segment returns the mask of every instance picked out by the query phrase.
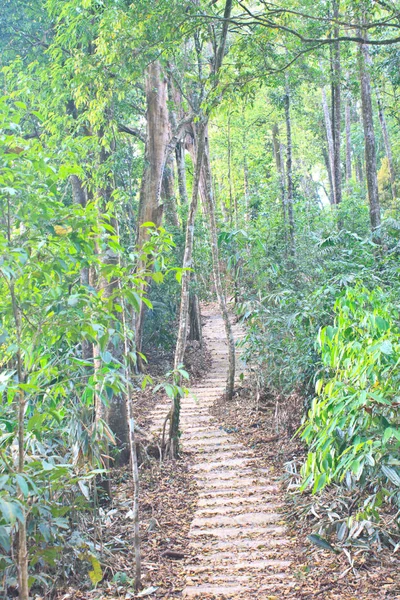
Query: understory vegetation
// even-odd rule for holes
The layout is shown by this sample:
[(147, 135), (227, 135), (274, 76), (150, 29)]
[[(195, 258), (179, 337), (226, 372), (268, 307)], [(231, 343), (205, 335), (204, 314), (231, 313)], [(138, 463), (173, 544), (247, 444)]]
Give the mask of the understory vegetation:
[[(333, 544), (399, 550), (400, 476), (400, 63), (398, 2), (285, 0), (281, 2), (140, 0), (4, 0), (0, 18), (1, 78), (0, 117), (0, 546), (0, 571), (6, 597), (27, 600), (33, 593), (52, 599), (73, 579), (81, 577), (87, 590), (112, 577), (105, 567), (101, 516), (115, 493), (118, 468), (129, 481), (135, 557), (134, 577), (122, 573), (114, 581), (138, 592), (141, 588), (140, 481), (152, 477), (151, 461), (176, 461), (180, 455), (180, 408), (191, 378), (204, 371), (208, 353), (202, 342), (201, 302), (216, 301), (223, 317), (229, 354), (225, 401), (231, 402), (238, 388), (232, 327), (233, 317), (245, 325), (243, 352), (252, 395), (273, 397), (281, 408), (292, 394), (298, 397), (293, 433), (304, 443), (304, 454), (294, 473), (295, 493), (318, 500), (334, 490), (336, 500), (352, 494), (351, 508), (335, 509), (332, 528), (321, 526), (312, 541), (326, 548)], [(142, 426), (160, 398), (171, 406), (159, 437), (154, 438)], [(191, 365), (194, 353), (202, 368)]]

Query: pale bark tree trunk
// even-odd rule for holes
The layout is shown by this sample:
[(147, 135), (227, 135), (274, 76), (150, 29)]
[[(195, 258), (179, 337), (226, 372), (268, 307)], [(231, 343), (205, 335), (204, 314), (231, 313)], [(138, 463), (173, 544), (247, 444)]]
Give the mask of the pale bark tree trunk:
[[(200, 121), (197, 125), (197, 151), (191, 201), (187, 220), (185, 245), (183, 263), (183, 270), (181, 284), (181, 297), (178, 332), (177, 339), (174, 362), (174, 366), (175, 370), (183, 364), (188, 330), (189, 298), (189, 288), (192, 264), (194, 237), (195, 216), (197, 211), (200, 182), (204, 154), (205, 142), (205, 123)], [(175, 458), (178, 454), (179, 444), (180, 398), (177, 396), (172, 399), (172, 404), (169, 417), (170, 421), (168, 446), (167, 451), (171, 458)]]
[(392, 149), (391, 147), (388, 130), (385, 117), (383, 105), (380, 94), (378, 88), (375, 89), (377, 100), (379, 118), (382, 130), (383, 137), (385, 148), (386, 155), (388, 162), (389, 174), (391, 185), (391, 191), (393, 200), (395, 200), (397, 195), (396, 190), (396, 186), (395, 173), (393, 163)]
[(187, 184), (186, 177), (185, 151), (185, 146), (184, 142), (181, 142), (177, 145), (175, 153), (177, 169), (178, 183), (180, 203), (182, 207), (183, 206), (188, 204)]
[(322, 91), (322, 102), (324, 117), (326, 137), (327, 139), (328, 151), (327, 158), (328, 156), (328, 161), (325, 160), (327, 167), (328, 175), (332, 192), (333, 204), (336, 204), (335, 195), (334, 165), (334, 147), (333, 138), (332, 127), (326, 92), (325, 88), (323, 86)]
[[(125, 409), (128, 421), (130, 463), (132, 475), (133, 491), (133, 505), (134, 537), (135, 573), (134, 587), (137, 592), (141, 587), (141, 557), (140, 536), (139, 505), (139, 494), (140, 490), (137, 451), (135, 435), (135, 422), (131, 389), (133, 376), (130, 365), (131, 364), (129, 355), (131, 350), (128, 333), (127, 318), (127, 308), (123, 299), (123, 295), (121, 294), (122, 304), (122, 320), (124, 344), (124, 356), (126, 386), (125, 401), (126, 409)], [(119, 280), (119, 286), (122, 293), (121, 284)]]
[(370, 219), (373, 238), (376, 243), (381, 243), (381, 235), (380, 231), (381, 221), (380, 206), (378, 190), (376, 149), (372, 104), (370, 75), (368, 69), (369, 52), (367, 45), (361, 44), (359, 48), (360, 81), (361, 87), (362, 113), (364, 132), (365, 154), (366, 174), (370, 213)]
[(162, 181), (161, 198), (163, 202), (165, 218), (171, 225), (178, 228), (180, 225), (177, 211), (175, 194), (174, 171), (173, 159), (171, 155), (167, 160), (162, 177)]
[(362, 160), (360, 156), (356, 156), (355, 162), (355, 166), (356, 178), (359, 185), (363, 185), (364, 181), (364, 177)]
[(329, 187), (329, 193), (328, 198), (331, 205), (334, 205), (334, 186), (332, 178), (332, 172), (327, 149), (326, 149), (325, 145), (323, 145), (322, 150), (322, 154), (324, 159), (326, 170), (328, 175)]
[(243, 186), (244, 190), (245, 210), (245, 221), (249, 223), (250, 217), (250, 212), (249, 189), (249, 172), (248, 167), (247, 154), (245, 150), (243, 157)]
[(248, 159), (247, 154), (248, 150), (247, 137), (247, 130), (245, 113), (243, 108), (242, 113), (243, 124), (242, 127), (242, 133), (243, 163), (243, 185), (245, 205), (245, 221), (249, 223), (250, 217), (250, 201), (249, 178)]
[[(21, 502), (22, 510), (22, 518), (18, 523), (18, 552), (17, 563), (19, 600), (29, 600), (28, 554), (26, 516), (26, 512), (23, 505), (24, 499), (22, 491), (18, 485), (18, 497)], [(22, 343), (22, 332), (21, 315), (15, 292), (14, 282), (10, 281), (9, 287), (16, 334), (16, 360), (18, 383), (20, 385), (25, 384), (23, 365), (22, 351), (21, 347)], [(18, 429), (18, 463), (17, 470), (19, 474), (23, 475), (25, 468), (25, 412), (26, 404), (24, 391), (19, 388), (16, 397), (16, 406)], [(12, 232), (9, 231), (9, 239)]]
[[(188, 151), (191, 158), (194, 172), (196, 168), (197, 152), (197, 147), (198, 143), (196, 129), (194, 125), (192, 125), (191, 130), (191, 134), (187, 136), (186, 143), (186, 148)], [(203, 207), (206, 205), (206, 186), (205, 181), (204, 166), (203, 166), (200, 174), (199, 191), (199, 195), (201, 203)]]
[(272, 137), (275, 161), (280, 183), (281, 196), (282, 212), (285, 242), (287, 246), (287, 215), (286, 204), (285, 181), (284, 161), (283, 156), (283, 150), (282, 145), (279, 138), (279, 128), (277, 124), (274, 124), (272, 131)]
[(233, 398), (235, 375), (235, 344), (225, 296), (222, 284), (220, 270), (218, 244), (217, 230), (215, 212), (215, 204), (213, 191), (211, 166), (209, 157), (208, 138), (206, 140), (206, 147), (204, 155), (204, 164), (207, 178), (206, 182), (207, 186), (207, 210), (209, 222), (209, 227), (210, 239), (213, 262), (213, 274), (215, 289), (220, 309), (224, 323), (227, 341), (228, 342), (229, 366), (226, 387), (226, 396), (229, 400)]
[[(159, 203), (159, 193), (165, 161), (165, 153), (168, 140), (169, 124), (167, 102), (167, 82), (161, 72), (160, 62), (156, 61), (149, 65), (146, 76), (147, 127), (146, 134), (145, 165), (141, 185), (137, 229), (137, 244), (139, 251), (148, 239), (147, 229), (141, 225), (148, 222), (154, 223), (158, 228), (162, 220), (162, 207)], [(141, 303), (139, 312), (136, 318), (136, 349), (141, 352), (145, 309), (145, 304)], [(138, 266), (139, 270), (144, 265), (140, 262)]]
[[(72, 190), (73, 202), (85, 208), (87, 203), (87, 193), (79, 177), (71, 174), (70, 179)], [(92, 343), (85, 339), (82, 339), (82, 360), (89, 361), (93, 359), (93, 347)], [(90, 278), (89, 267), (84, 267), (81, 269), (80, 280), (82, 286), (88, 287), (90, 283)]]
[(231, 132), (231, 116), (229, 113), (228, 118), (228, 126), (227, 145), (228, 157), (227, 155), (228, 163), (228, 178), (229, 194), (230, 210), (230, 214), (231, 226), (234, 219), (236, 228), (238, 227), (238, 211), (236, 195), (234, 193), (232, 177), (232, 155)]
[[(196, 164), (192, 192), (192, 199), (187, 222), (183, 267), (190, 268), (192, 264), (195, 216), (197, 207), (203, 161), (207, 158), (205, 152), (205, 139), (208, 117), (199, 110), (197, 127), (196, 146)], [(182, 278), (181, 300), (178, 333), (174, 364), (175, 372), (183, 360), (185, 351), (188, 323), (189, 295), (189, 283), (190, 271), (184, 271)], [(173, 399), (169, 417), (170, 423), (168, 450), (171, 457), (175, 457), (178, 451), (179, 435), (180, 401), (179, 395), (175, 395)], [(218, 86), (218, 74), (223, 60), (229, 21), (233, 0), (226, 0), (224, 12), (224, 22), (223, 22), (220, 42), (215, 54), (213, 87)], [(196, 49), (199, 60), (199, 75), (201, 76), (202, 69), (200, 57), (201, 49), (199, 44)], [(206, 179), (207, 191), (207, 200), (209, 191), (213, 192)], [(233, 394), (233, 380), (230, 390)]]
[[(336, 41), (333, 45), (333, 59), (332, 106), (333, 113), (332, 126), (334, 154), (334, 167), (333, 178), (335, 186), (335, 202), (338, 206), (342, 200), (342, 184), (341, 155), (341, 70), (340, 47), (340, 42)], [(339, 19), (340, 0), (333, 0), (333, 18)], [(335, 24), (334, 31), (335, 38), (339, 37), (339, 27)]]
[(350, 100), (347, 96), (345, 106), (345, 119), (346, 141), (346, 181), (347, 183), (351, 180), (352, 176), (352, 162), (351, 139), (351, 115)]
[(286, 134), (287, 138), (286, 161), (287, 191), (287, 206), (289, 229), (289, 250), (291, 255), (294, 256), (295, 252), (295, 231), (294, 220), (293, 201), (294, 203), (293, 195), (294, 191), (293, 184), (293, 175), (292, 144), (291, 119), (290, 114), (290, 91), (287, 84), (284, 102), (285, 106)]

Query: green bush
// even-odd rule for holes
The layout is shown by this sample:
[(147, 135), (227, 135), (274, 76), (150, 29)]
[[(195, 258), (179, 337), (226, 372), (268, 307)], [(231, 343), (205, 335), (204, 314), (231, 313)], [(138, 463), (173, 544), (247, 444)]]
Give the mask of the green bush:
[(303, 467), (304, 487), (312, 485), (315, 493), (331, 482), (355, 479), (361, 486), (380, 480), (380, 492), (374, 496), (374, 503), (382, 502), (382, 492), (388, 496), (389, 490), (398, 497), (400, 490), (400, 440), (399, 407), (400, 403), (399, 384), (400, 343), (399, 312), (389, 296), (380, 287), (371, 291), (360, 285), (355, 285), (338, 298), (335, 304), (335, 323), (320, 330), (317, 343), (323, 365), (323, 373), (316, 385), (317, 395), (314, 399), (302, 432), (302, 437), (310, 447), (306, 462)]

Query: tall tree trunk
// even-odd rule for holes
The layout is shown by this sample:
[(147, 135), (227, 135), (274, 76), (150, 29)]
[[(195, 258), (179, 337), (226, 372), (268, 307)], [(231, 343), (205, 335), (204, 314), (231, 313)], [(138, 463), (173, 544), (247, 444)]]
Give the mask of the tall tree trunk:
[[(340, 42), (337, 41), (333, 43), (333, 65), (332, 100), (332, 115), (333, 113), (332, 123), (334, 154), (334, 165), (333, 178), (335, 186), (335, 202), (338, 206), (342, 199), (342, 181), (341, 158), (341, 69), (340, 46)], [(333, 18), (339, 19), (340, 0), (333, 0)], [(335, 24), (334, 31), (335, 38), (339, 37), (339, 26)]]
[[(126, 382), (125, 403), (126, 407), (125, 410), (128, 422), (129, 438), (129, 449), (133, 488), (133, 503), (134, 539), (135, 571), (135, 575), (134, 586), (136, 591), (140, 590), (141, 584), (141, 560), (139, 508), (139, 478), (138, 461), (135, 434), (135, 421), (133, 408), (132, 389), (132, 378), (130, 354), (131, 348), (127, 323), (128, 321), (127, 317), (128, 313), (122, 294), (121, 293), (122, 309), (122, 320), (124, 344), (124, 353), (125, 375)], [(122, 292), (121, 283), (119, 280), (120, 291)]]
[[(194, 172), (196, 168), (198, 139), (197, 140), (198, 133), (194, 124), (191, 127), (190, 135), (187, 136), (186, 141), (186, 146), (185, 146), (188, 151), (192, 161), (193, 168)], [(203, 207), (206, 205), (206, 186), (205, 181), (204, 166), (203, 166), (200, 174), (199, 191), (199, 195), (201, 203)]]
[(234, 219), (236, 228), (238, 227), (237, 201), (236, 196), (234, 197), (233, 183), (232, 178), (232, 155), (231, 132), (231, 116), (229, 113), (228, 118), (228, 133), (227, 137), (228, 163), (228, 175), (229, 197), (231, 227)]
[(249, 223), (250, 217), (250, 200), (249, 179), (248, 158), (247, 154), (248, 150), (247, 137), (247, 130), (245, 112), (243, 107), (242, 112), (242, 138), (243, 160), (243, 186), (245, 205), (245, 221)]
[(326, 135), (328, 148), (328, 153), (327, 155), (328, 161), (325, 160), (327, 168), (331, 189), (332, 190), (333, 204), (336, 204), (335, 184), (334, 173), (334, 145), (333, 138), (332, 125), (330, 115), (325, 88), (323, 86), (322, 91), (322, 103), (324, 116), (325, 128)]
[(292, 169), (293, 165), (292, 154), (292, 135), (291, 128), (290, 105), (290, 91), (288, 85), (286, 85), (285, 102), (285, 115), (286, 125), (287, 147), (286, 151), (287, 153), (286, 167), (287, 185), (287, 207), (289, 227), (289, 250), (291, 255), (294, 256), (295, 252), (295, 231), (294, 220), (293, 201), (294, 203), (293, 195), (294, 191), (293, 182), (293, 173)]
[[(87, 201), (87, 192), (79, 177), (75, 175), (70, 175), (70, 181), (72, 189), (73, 202), (83, 207), (86, 207)], [(85, 339), (82, 339), (82, 360), (89, 361), (93, 359), (93, 347), (92, 343)], [(90, 279), (89, 266), (81, 268), (80, 281), (82, 286), (88, 287), (90, 284)]]
[[(159, 61), (154, 61), (148, 67), (146, 77), (146, 89), (147, 123), (145, 157), (145, 166), (141, 183), (137, 229), (137, 243), (139, 250), (148, 239), (147, 228), (141, 226), (149, 221), (159, 227), (162, 220), (162, 207), (159, 203), (159, 191), (165, 160), (165, 152), (168, 141), (169, 124), (167, 102), (167, 81), (162, 75)], [(141, 303), (139, 312), (136, 318), (136, 349), (141, 352), (145, 309), (145, 304)], [(138, 269), (144, 266), (139, 262)]]
[[(29, 600), (28, 556), (27, 536), (26, 513), (25, 509), (23, 505), (24, 499), (24, 495), (18, 484), (18, 498), (21, 502), (22, 510), (22, 518), (18, 523), (18, 554), (17, 561), (18, 583), (19, 600)], [(15, 327), (16, 339), (16, 361), (18, 384), (23, 386), (25, 382), (22, 353), (22, 331), (21, 314), (15, 291), (14, 281), (12, 280), (9, 285), (10, 294)], [(24, 389), (18, 389), (16, 396), (16, 405), (18, 429), (18, 464), (17, 471), (22, 477), (25, 469), (25, 411), (26, 407), (25, 394)], [(8, 236), (10, 240), (11, 233), (9, 229)]]
[(215, 204), (213, 191), (211, 165), (209, 155), (208, 138), (207, 136), (204, 157), (204, 163), (206, 175), (207, 191), (207, 210), (209, 222), (209, 227), (210, 239), (213, 262), (213, 274), (215, 289), (225, 328), (226, 336), (228, 344), (229, 360), (229, 367), (226, 388), (226, 395), (228, 399), (232, 399), (234, 390), (235, 372), (235, 344), (225, 296), (222, 285), (219, 260), (218, 242), (215, 212)]
[(247, 155), (246, 150), (243, 155), (243, 186), (244, 190), (245, 210), (245, 221), (249, 223), (250, 217), (250, 204), (249, 195), (250, 197), (249, 188), (249, 175)]
[[(206, 134), (208, 119), (204, 114), (198, 114), (197, 132), (194, 126), (194, 132), (196, 140), (196, 164), (192, 192), (192, 199), (189, 211), (187, 224), (183, 266), (186, 270), (183, 272), (182, 283), (180, 313), (177, 342), (174, 362), (175, 372), (183, 361), (186, 343), (188, 320), (189, 296), (189, 281), (190, 273), (187, 269), (191, 268), (194, 239), (194, 228), (203, 162), (207, 157), (205, 152)], [(215, 51), (214, 72), (214, 86), (218, 86), (218, 74), (223, 60), (230, 16), (233, 0), (225, 0), (224, 19), (219, 44)], [(179, 435), (180, 401), (179, 395), (175, 393), (170, 413), (169, 452), (171, 456), (175, 457), (178, 451)], [(207, 200), (208, 193), (212, 193), (212, 185), (208, 186), (207, 178)], [(199, 61), (199, 73), (201, 76), (201, 61)], [(199, 45), (196, 49), (200, 60)], [(231, 390), (233, 394), (233, 381), (232, 380)]]
[(283, 224), (285, 243), (287, 246), (287, 214), (286, 205), (285, 182), (285, 174), (284, 167), (283, 150), (282, 145), (279, 138), (279, 128), (277, 124), (274, 124), (272, 131), (272, 137), (275, 160), (277, 172), (279, 177), (281, 194), (282, 216), (283, 220)]
[(360, 186), (363, 185), (364, 181), (363, 164), (362, 158), (358, 155), (357, 155), (355, 159), (355, 169), (356, 177), (357, 181)]
[(329, 184), (329, 194), (328, 198), (331, 205), (334, 205), (334, 186), (332, 178), (332, 172), (327, 149), (326, 148), (324, 144), (322, 148), (322, 153), (324, 160), (328, 176)]
[(370, 75), (368, 69), (369, 52), (366, 44), (360, 44), (359, 51), (360, 79), (361, 89), (362, 111), (364, 134), (365, 152), (366, 174), (370, 213), (370, 220), (373, 238), (376, 243), (381, 243), (381, 235), (380, 231), (381, 221), (380, 206), (378, 190), (376, 149), (372, 104)]
[(185, 146), (184, 142), (180, 142), (177, 146), (175, 151), (176, 163), (177, 167), (178, 185), (180, 202), (181, 206), (186, 206), (188, 203), (187, 185), (186, 176), (185, 151)]
[[(196, 292), (190, 289), (189, 296), (189, 340), (198, 341), (202, 346), (202, 330), (201, 315), (200, 304), (198, 296)], [(196, 277), (195, 273), (192, 273), (192, 283), (196, 285)]]
[[(114, 393), (107, 406), (102, 400), (102, 387), (99, 380), (103, 366), (103, 360), (99, 342), (93, 345), (93, 369), (96, 380), (96, 386), (94, 406), (94, 429), (99, 432), (99, 421), (103, 420), (113, 433), (115, 437), (115, 442), (119, 450), (118, 464), (126, 464), (129, 459), (129, 437), (125, 398), (122, 393)], [(109, 309), (112, 313), (113, 322), (112, 326), (116, 329), (121, 329), (121, 315), (116, 306), (116, 292), (119, 288), (120, 283), (118, 278), (112, 275), (112, 267), (118, 267), (118, 257), (112, 248), (107, 243), (107, 236), (97, 242), (97, 252), (101, 263), (104, 268), (104, 273), (97, 274), (97, 280), (93, 282), (105, 303), (109, 302)], [(99, 218), (103, 215), (109, 215), (109, 205), (112, 195), (111, 181), (108, 173), (104, 175), (104, 179), (96, 190)], [(123, 345), (119, 340), (116, 345), (110, 340), (107, 346), (107, 351), (120, 362), (123, 356)], [(99, 166), (103, 171), (111, 154), (101, 145), (102, 132), (99, 132)], [(110, 453), (108, 447), (108, 440), (104, 437), (104, 452), (101, 458), (107, 471), (110, 469)], [(111, 499), (111, 480), (107, 473), (100, 481), (101, 487)], [(113, 227), (114, 235), (118, 235), (118, 227), (116, 219), (113, 214), (109, 220), (109, 224)], [(92, 273), (92, 277), (96, 277), (96, 275)]]
[(389, 174), (391, 185), (391, 191), (393, 200), (396, 200), (396, 186), (395, 173), (393, 163), (393, 159), (392, 152), (386, 120), (383, 105), (379, 91), (379, 90), (376, 86), (375, 90), (377, 99), (379, 119), (381, 125), (387, 160), (388, 160)]
[(161, 197), (163, 202), (165, 218), (171, 225), (178, 228), (180, 225), (177, 211), (175, 194), (174, 175), (174, 165), (172, 156), (169, 156), (163, 172), (162, 179)]
[(352, 176), (352, 170), (351, 135), (351, 115), (350, 100), (347, 96), (345, 106), (345, 119), (346, 141), (346, 181), (347, 183), (351, 180)]
[[(177, 339), (174, 362), (174, 366), (175, 370), (183, 363), (186, 345), (188, 325), (189, 303), (189, 288), (191, 272), (194, 241), (194, 233), (195, 217), (197, 209), (201, 174), (203, 162), (205, 143), (205, 123), (201, 120), (197, 125), (197, 151), (191, 201), (187, 220), (185, 245), (183, 263), (183, 270), (181, 284), (181, 297), (178, 332)], [(172, 404), (169, 417), (170, 421), (168, 446), (167, 451), (171, 458), (175, 458), (179, 450), (179, 429), (180, 407), (180, 398), (176, 395), (172, 400)]]

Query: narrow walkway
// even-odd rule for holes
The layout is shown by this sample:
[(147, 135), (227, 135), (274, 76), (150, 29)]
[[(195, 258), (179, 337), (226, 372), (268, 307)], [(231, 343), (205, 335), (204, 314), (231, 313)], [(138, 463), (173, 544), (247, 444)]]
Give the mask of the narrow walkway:
[[(258, 468), (256, 459), (250, 449), (237, 441), (210, 415), (209, 410), (216, 399), (224, 393), (228, 362), (227, 348), (223, 321), (215, 305), (209, 305), (202, 309), (207, 320), (203, 334), (211, 353), (212, 365), (205, 381), (191, 388), (188, 397), (183, 400), (181, 416), (183, 449), (191, 452), (193, 462), (191, 468), (199, 488), (199, 499), (197, 509), (190, 530), (191, 546), (195, 551), (195, 555), (186, 566), (186, 586), (182, 595), (192, 598), (220, 598), (235, 597), (243, 599), (252, 598), (282, 598), (293, 584), (288, 571), (291, 562), (286, 558), (289, 543), (276, 498), (278, 489), (273, 475), (266, 469)], [(163, 412), (159, 413), (153, 427), (158, 430), (164, 419)], [(237, 324), (233, 329), (236, 340), (244, 333)], [(237, 376), (242, 371), (238, 361)]]

